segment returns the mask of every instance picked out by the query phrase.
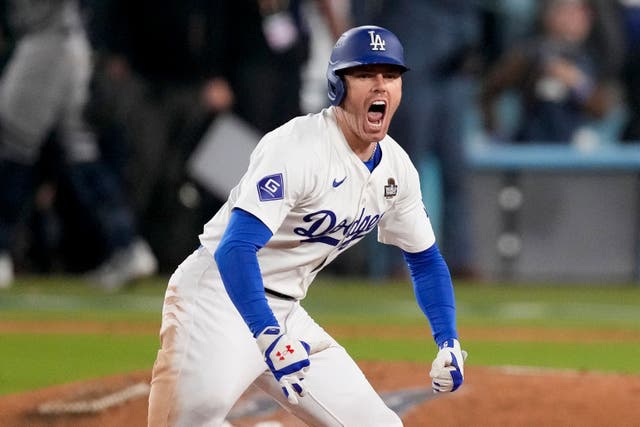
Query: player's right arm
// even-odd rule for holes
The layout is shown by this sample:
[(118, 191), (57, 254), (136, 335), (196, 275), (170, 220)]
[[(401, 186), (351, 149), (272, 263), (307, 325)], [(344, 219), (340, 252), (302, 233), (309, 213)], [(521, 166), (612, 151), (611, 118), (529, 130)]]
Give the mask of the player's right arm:
[(271, 230), (252, 214), (239, 209), (233, 209), (229, 223), (214, 255), (220, 273), (226, 290), (230, 298), (255, 338), (268, 327), (279, 327), (278, 322), (267, 302), (262, 278), (257, 257), (257, 253), (268, 241), (272, 236)]
[[(252, 214), (240, 209), (233, 209), (230, 220), (214, 256), (226, 290), (232, 302), (253, 334), (269, 368), (292, 404), (297, 403), (296, 394), (303, 395), (305, 391), (303, 385), (304, 371), (310, 364), (308, 357), (310, 348), (307, 344), (291, 337), (284, 333), (266, 299), (263, 282), (257, 257), (257, 253), (268, 241), (272, 236), (271, 230)], [(276, 353), (287, 357), (275, 357)]]

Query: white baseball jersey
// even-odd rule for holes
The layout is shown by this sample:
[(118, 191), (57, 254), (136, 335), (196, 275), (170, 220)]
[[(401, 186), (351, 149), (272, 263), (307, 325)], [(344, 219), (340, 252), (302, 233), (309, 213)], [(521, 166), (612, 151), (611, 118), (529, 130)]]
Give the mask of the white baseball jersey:
[(298, 299), (304, 298), (309, 285), (320, 270), (342, 252), (356, 243), (377, 226), (379, 242), (395, 245), (408, 252), (418, 252), (429, 248), (436, 240), (422, 200), (418, 173), (404, 150), (389, 135), (379, 142), (383, 157), (372, 173), (349, 147), (335, 120), (335, 108), (331, 107), (319, 113), (296, 118), (264, 136), (252, 154), (248, 169), (238, 185), (233, 189), (226, 204), (206, 225), (199, 239), (210, 253), (214, 253), (227, 225), (232, 209), (240, 208), (259, 218), (273, 233), (273, 237), (257, 254), (265, 287)]

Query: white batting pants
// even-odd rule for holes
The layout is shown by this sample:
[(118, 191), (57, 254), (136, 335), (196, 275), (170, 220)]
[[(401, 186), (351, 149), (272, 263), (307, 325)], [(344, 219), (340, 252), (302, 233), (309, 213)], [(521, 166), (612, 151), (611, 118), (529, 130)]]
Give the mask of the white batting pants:
[[(304, 379), (309, 393), (296, 406), (289, 403), (265, 363), (252, 335), (227, 295), (212, 256), (206, 249), (200, 248), (188, 257), (178, 268), (169, 281), (163, 309), (163, 320), (160, 334), (162, 345), (153, 368), (148, 419), (149, 427), (168, 426), (184, 427), (211, 426), (222, 426), (229, 411), (243, 393), (253, 384), (265, 391), (289, 411), (311, 426), (403, 426), (399, 417), (387, 407), (347, 352), (317, 324), (298, 303), (268, 296), (269, 303), (282, 327), (290, 334), (311, 344), (310, 369)], [(315, 348), (323, 349), (314, 353)]]

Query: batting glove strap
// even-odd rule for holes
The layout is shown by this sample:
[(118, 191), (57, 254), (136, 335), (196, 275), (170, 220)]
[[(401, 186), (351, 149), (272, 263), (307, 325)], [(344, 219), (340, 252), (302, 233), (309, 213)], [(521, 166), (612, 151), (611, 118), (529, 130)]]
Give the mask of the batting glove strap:
[(280, 327), (268, 327), (257, 338), (257, 342), (259, 347), (263, 353), (265, 361), (275, 378), (280, 384), (285, 395), (292, 404), (297, 404), (298, 402), (296, 395), (304, 396), (305, 392), (305, 388), (303, 382), (305, 373), (310, 364), (309, 358), (310, 346), (305, 342), (292, 338), (286, 334), (281, 334)]
[(433, 380), (432, 387), (435, 392), (452, 392), (458, 389), (462, 384), (464, 380), (464, 363), (467, 353), (461, 349), (460, 344), (457, 339), (449, 339), (442, 343), (438, 352), (432, 364), (430, 375)]
[(264, 355), (266, 351), (274, 342), (277, 339), (282, 335), (281, 328), (278, 326), (269, 326), (264, 329), (256, 338), (257, 344), (262, 354)]

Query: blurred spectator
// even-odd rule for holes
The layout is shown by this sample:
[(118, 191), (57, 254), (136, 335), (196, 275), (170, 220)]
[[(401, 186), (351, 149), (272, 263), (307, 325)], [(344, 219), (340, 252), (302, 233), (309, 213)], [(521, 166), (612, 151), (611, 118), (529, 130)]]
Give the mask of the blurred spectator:
[(308, 28), (302, 18), (299, 0), (238, 0), (233, 2), (232, 28), (230, 32), (228, 41), (233, 59), (230, 80), (236, 95), (236, 104), (234, 109), (238, 115), (251, 123), (261, 132), (265, 132), (300, 114), (301, 70), (309, 55), (309, 39)]
[[(403, 100), (389, 133), (405, 148), (423, 176), (427, 176), (434, 163), (428, 163), (429, 159), (435, 159), (441, 172), (442, 192), (442, 226), (440, 231), (434, 223), (441, 247), (453, 274), (459, 277), (473, 275), (469, 233), (469, 214), (465, 181), (467, 173), (464, 157), (464, 146), (466, 122), (473, 100), (474, 72), (477, 68), (476, 44), (480, 37), (480, 14), (474, 3), (466, 0), (383, 0), (375, 2), (352, 0), (355, 25), (368, 24), (380, 25), (393, 31), (404, 44), (406, 61), (412, 71), (403, 76)], [(430, 184), (422, 192), (428, 197), (428, 191), (439, 191)]]
[[(11, 251), (16, 231), (24, 216), (25, 209), (33, 194), (35, 167), (48, 136), (54, 133), (64, 152), (64, 175), (73, 191), (84, 216), (94, 222), (106, 247), (107, 259), (89, 276), (105, 289), (114, 289), (135, 278), (155, 272), (156, 260), (145, 242), (137, 237), (132, 214), (112, 173), (101, 161), (95, 134), (83, 117), (91, 74), (90, 48), (81, 18), (78, 2), (73, 0), (17, 0), (8, 2), (7, 14), (12, 35), (15, 39), (15, 48), (3, 72), (0, 88), (0, 121), (2, 130), (0, 136), (0, 287), (10, 286), (14, 275)], [(42, 190), (38, 198), (39, 204), (48, 204), (54, 193)]]
[[(593, 120), (603, 120), (616, 104), (616, 92), (611, 80), (618, 65), (615, 44), (609, 42), (607, 47), (611, 52), (609, 60), (601, 59), (607, 57), (605, 40), (613, 40), (604, 33), (608, 29), (603, 26), (598, 27), (601, 36), (594, 40), (594, 8), (585, 0), (545, 0), (541, 5), (539, 30), (530, 39), (512, 47), (490, 69), (481, 89), (480, 100), (485, 130), (496, 140), (529, 141), (560, 143), (572, 142)], [(510, 94), (517, 99), (520, 112), (513, 134), (509, 134), (508, 123), (504, 123), (497, 106), (502, 97)]]
[(516, 43), (529, 36), (533, 30), (539, 0), (492, 0), (479, 2), (479, 8), (481, 12), (482, 26), (484, 31), (482, 43), (482, 54), (487, 63), (494, 63), (502, 53)]
[(620, 14), (624, 29), (626, 45), (625, 58), (626, 58), (622, 75), (623, 86), (627, 104), (628, 120), (626, 128), (623, 134), (624, 141), (640, 142), (640, 1), (634, 0), (619, 0)]
[[(311, 30), (303, 11), (305, 0), (230, 0), (232, 5), (228, 19), (230, 26), (226, 41), (229, 48), (228, 76), (235, 95), (234, 111), (262, 132), (267, 132), (301, 113), (301, 97), (303, 69), (310, 57)], [(315, 0), (315, 5), (328, 29), (335, 38), (346, 29), (346, 24), (337, 11), (336, 0)]]
[[(222, 203), (189, 178), (185, 164), (210, 124), (220, 112), (231, 111), (260, 131), (265, 132), (300, 114), (301, 70), (308, 57), (309, 33), (301, 13), (302, 0), (143, 0), (132, 2), (128, 0), (93, 0), (93, 38), (100, 54), (100, 73), (96, 83), (96, 117), (108, 134), (123, 138), (129, 154), (123, 172), (144, 227), (143, 231), (156, 251), (162, 265), (173, 265), (198, 242), (184, 237), (197, 235), (196, 230)], [(321, 10), (330, 16), (330, 0), (321, 0)], [(335, 31), (341, 30), (337, 21), (332, 21)]]
[(303, 82), (301, 90), (301, 106), (303, 113), (314, 113), (327, 106), (327, 88), (326, 65), (335, 42), (343, 32), (348, 29), (350, 8), (349, 1), (339, 0), (303, 0), (303, 18), (308, 23), (310, 38), (310, 52), (308, 61), (304, 65), (302, 72), (303, 76)]
[(111, 139), (111, 146), (121, 146), (111, 157), (120, 165), (122, 176), (140, 221), (141, 229), (156, 253), (161, 265), (172, 265), (197, 243), (186, 239), (202, 221), (202, 210), (216, 202), (187, 179), (184, 163), (211, 121), (219, 111), (229, 110), (234, 102), (234, 94), (228, 81), (231, 48), (228, 35), (233, 23), (228, 19), (234, 4), (225, 0), (142, 0), (133, 2), (126, 0), (90, 1), (92, 35), (98, 56), (98, 67), (94, 87), (92, 116), (105, 136)]

